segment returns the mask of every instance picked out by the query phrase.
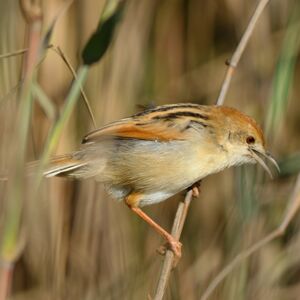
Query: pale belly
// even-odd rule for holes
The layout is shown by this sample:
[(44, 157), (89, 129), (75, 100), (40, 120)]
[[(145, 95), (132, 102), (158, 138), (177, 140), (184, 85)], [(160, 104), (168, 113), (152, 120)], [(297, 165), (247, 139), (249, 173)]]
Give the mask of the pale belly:
[(139, 142), (138, 147), (134, 147), (134, 143), (119, 146), (118, 152), (114, 153), (108, 161), (107, 166), (102, 178), (105, 183), (108, 190), (114, 198), (121, 200), (131, 193), (140, 193), (142, 196), (139, 206), (149, 205), (163, 201), (175, 194), (187, 188), (207, 175), (206, 171), (210, 164), (214, 164), (214, 158), (208, 156), (200, 158), (196, 147), (191, 147), (188, 143), (184, 142), (157, 143), (155, 142)]

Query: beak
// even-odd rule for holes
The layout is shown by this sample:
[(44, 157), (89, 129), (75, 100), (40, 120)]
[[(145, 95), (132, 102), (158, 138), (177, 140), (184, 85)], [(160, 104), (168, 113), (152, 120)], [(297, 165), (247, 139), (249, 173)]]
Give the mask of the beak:
[(255, 149), (249, 147), (249, 151), (251, 155), (264, 169), (269, 175), (273, 180), (273, 176), (269, 168), (263, 160), (258, 154), (262, 155), (262, 156), (268, 160), (274, 165), (278, 172), (280, 172), (280, 169), (277, 162), (276, 161), (269, 152), (261, 152)]

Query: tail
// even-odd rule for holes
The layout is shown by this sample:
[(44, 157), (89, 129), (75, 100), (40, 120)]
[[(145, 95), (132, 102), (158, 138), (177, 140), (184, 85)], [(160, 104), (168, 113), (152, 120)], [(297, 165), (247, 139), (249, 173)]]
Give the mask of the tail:
[[(46, 169), (42, 174), (46, 177), (52, 177), (57, 176), (74, 177), (74, 178), (81, 177), (90, 177), (95, 174), (89, 174), (92, 172), (86, 172), (89, 170), (87, 161), (83, 161), (75, 157), (75, 151), (74, 153), (62, 155), (51, 158)], [(38, 168), (39, 161), (34, 161), (26, 164), (26, 173), (29, 177), (35, 174)], [(0, 181), (7, 181), (8, 179), (7, 175), (1, 174), (0, 172)]]
[(80, 173), (80, 169), (87, 165), (87, 162), (74, 158), (74, 154), (64, 154), (66, 155), (57, 156), (51, 159), (48, 167), (44, 174), (45, 177), (63, 176), (72, 177), (78, 177)]

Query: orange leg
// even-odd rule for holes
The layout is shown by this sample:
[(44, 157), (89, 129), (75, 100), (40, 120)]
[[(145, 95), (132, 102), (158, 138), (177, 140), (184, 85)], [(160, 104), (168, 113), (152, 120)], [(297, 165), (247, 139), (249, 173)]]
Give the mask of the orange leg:
[(144, 212), (139, 208), (134, 205), (138, 205), (138, 198), (141, 198), (136, 194), (132, 194), (128, 196), (127, 196), (125, 200), (126, 203), (130, 209), (145, 221), (157, 232), (166, 240), (170, 248), (178, 259), (179, 258), (181, 257), (181, 248), (182, 244), (177, 240), (169, 233), (165, 230), (153, 220)]

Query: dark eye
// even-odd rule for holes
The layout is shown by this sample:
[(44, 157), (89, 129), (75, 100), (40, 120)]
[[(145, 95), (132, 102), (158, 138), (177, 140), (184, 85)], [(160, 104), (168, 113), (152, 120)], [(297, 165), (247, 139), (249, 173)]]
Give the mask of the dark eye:
[(255, 142), (255, 138), (252, 136), (248, 136), (246, 139), (247, 144), (254, 144)]

